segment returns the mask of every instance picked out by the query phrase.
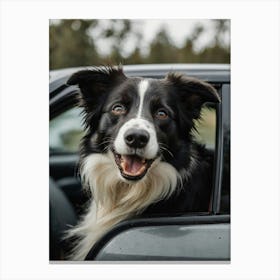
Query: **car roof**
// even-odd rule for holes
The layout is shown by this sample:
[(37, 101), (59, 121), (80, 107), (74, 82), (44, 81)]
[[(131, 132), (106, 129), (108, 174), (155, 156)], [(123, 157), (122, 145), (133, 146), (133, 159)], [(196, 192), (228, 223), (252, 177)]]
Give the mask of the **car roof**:
[[(230, 64), (140, 64), (138, 65), (124, 65), (123, 69), (126, 75), (131, 76), (157, 77), (161, 77), (165, 76), (169, 72), (181, 72), (188, 75), (197, 77), (208, 81), (217, 82), (229, 82), (230, 78)], [(86, 69), (92, 69), (92, 66), (86, 66), (82, 67), (75, 67), (56, 70), (50, 70), (50, 83), (54, 82), (63, 78), (68, 77), (75, 72)]]

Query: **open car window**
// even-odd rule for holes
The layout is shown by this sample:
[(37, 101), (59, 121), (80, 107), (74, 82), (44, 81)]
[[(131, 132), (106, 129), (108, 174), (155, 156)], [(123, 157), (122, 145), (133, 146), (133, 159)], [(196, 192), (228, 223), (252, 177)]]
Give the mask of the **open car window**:
[(202, 108), (201, 113), (201, 119), (197, 120), (195, 123), (195, 128), (196, 128), (192, 133), (194, 137), (195, 141), (196, 141), (201, 144), (205, 145), (206, 148), (211, 150), (215, 150), (215, 145), (216, 125), (216, 112), (215, 108), (206, 105)]
[(81, 113), (82, 109), (78, 107), (74, 107), (62, 113), (50, 121), (49, 132), (50, 137), (49, 139), (50, 149), (52, 153), (77, 153), (79, 148), (79, 143), (84, 134), (82, 117)]

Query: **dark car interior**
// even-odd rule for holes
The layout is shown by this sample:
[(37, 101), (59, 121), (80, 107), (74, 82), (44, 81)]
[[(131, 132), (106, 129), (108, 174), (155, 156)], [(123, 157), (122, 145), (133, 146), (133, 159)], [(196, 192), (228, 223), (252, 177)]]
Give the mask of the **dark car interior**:
[(77, 216), (72, 204), (67, 198), (64, 192), (57, 185), (52, 178), (50, 178), (49, 185), (49, 191), (50, 223), (50, 260), (56, 260), (63, 259), (63, 255), (67, 250), (67, 245), (62, 238), (63, 234), (67, 228), (67, 225), (75, 225), (77, 221)]
[(59, 156), (50, 156), (50, 177), (49, 181), (50, 221), (50, 260), (61, 260), (70, 249), (69, 244), (63, 240), (64, 233), (71, 226), (76, 225), (79, 215), (82, 214), (89, 199), (88, 193), (84, 190), (83, 190), (81, 182), (77, 174), (78, 159), (78, 155), (59, 155)]

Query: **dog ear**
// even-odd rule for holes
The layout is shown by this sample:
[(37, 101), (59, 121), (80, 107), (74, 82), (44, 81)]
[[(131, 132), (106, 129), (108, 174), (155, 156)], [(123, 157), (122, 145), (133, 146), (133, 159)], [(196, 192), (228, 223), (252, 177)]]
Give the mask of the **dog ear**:
[(67, 85), (78, 85), (80, 89), (81, 93), (81, 101), (80, 105), (85, 108), (86, 112), (89, 112), (93, 110), (102, 103), (106, 98), (107, 94), (116, 84), (120, 83), (126, 79), (121, 66), (117, 67), (105, 66), (98, 68), (94, 68), (90, 70), (83, 70), (75, 73), (71, 76), (67, 82)]
[(175, 73), (169, 73), (166, 77), (168, 84), (175, 88), (175, 93), (179, 96), (179, 101), (178, 103), (184, 113), (185, 112), (193, 119), (198, 119), (200, 116), (200, 111), (203, 104), (207, 102), (215, 103), (219, 103), (221, 101), (217, 91), (213, 86), (208, 83), (195, 78), (185, 76), (181, 74)]

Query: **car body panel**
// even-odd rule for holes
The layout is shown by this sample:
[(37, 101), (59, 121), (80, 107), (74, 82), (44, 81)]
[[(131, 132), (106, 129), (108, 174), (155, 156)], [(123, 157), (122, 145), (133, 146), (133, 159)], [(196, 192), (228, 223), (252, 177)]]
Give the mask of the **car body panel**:
[[(176, 72), (176, 71), (187, 74), (191, 76), (204, 77), (205, 80), (212, 80), (213, 82), (217, 81), (224, 82), (229, 82), (229, 76), (230, 66), (227, 64), (144, 64), (142, 65), (124, 65), (123, 68), (125, 74), (129, 76), (135, 76), (154, 77), (165, 76), (169, 72)], [(51, 71), (50, 76), (50, 86), (51, 91), (53, 90), (52, 85), (58, 84), (60, 79), (62, 79), (80, 70), (88, 69), (92, 69), (92, 66), (85, 67), (81, 67), (69, 68), (59, 70), (55, 70)], [(209, 77), (209, 79), (206, 78)]]
[(96, 256), (95, 260), (109, 261), (118, 259), (124, 261), (145, 261), (150, 260), (154, 261), (163, 260), (167, 261), (178, 260), (193, 260), (206, 261), (221, 260), (228, 261), (230, 258), (230, 225), (225, 222), (220, 224), (186, 225), (187, 226), (179, 225), (151, 226), (138, 227), (129, 229), (119, 234), (105, 245)]

